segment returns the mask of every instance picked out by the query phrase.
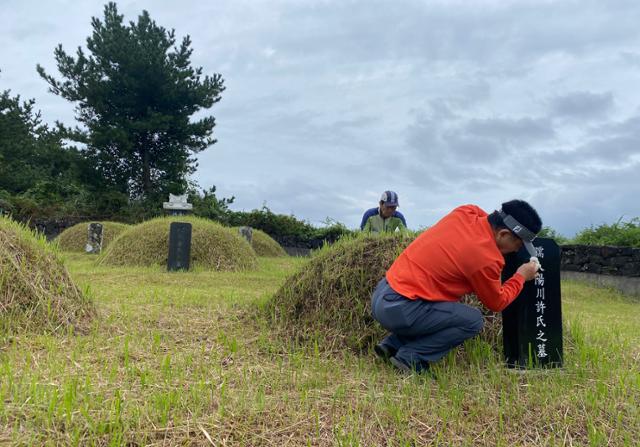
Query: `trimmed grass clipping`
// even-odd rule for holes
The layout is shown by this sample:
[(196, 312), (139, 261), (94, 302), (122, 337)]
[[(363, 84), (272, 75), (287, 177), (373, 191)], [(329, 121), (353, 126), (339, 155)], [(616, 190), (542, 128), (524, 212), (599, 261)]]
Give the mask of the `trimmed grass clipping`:
[[(276, 327), (281, 328), (285, 336), (304, 341), (321, 340), (320, 348), (330, 350), (348, 347), (356, 351), (366, 350), (386, 335), (386, 331), (371, 316), (370, 300), (373, 290), (396, 258), (415, 238), (415, 234), (396, 234), (366, 235), (362, 234), (349, 238), (345, 238), (334, 244), (323, 248), (299, 271), (290, 277), (267, 305), (267, 309)], [(498, 342), (501, 325), (500, 315), (487, 310), (474, 295), (464, 296), (462, 302), (479, 308), (485, 317), (485, 326), (479, 337), (495, 347)]]
[[(90, 222), (82, 222), (71, 227), (63, 231), (56, 239), (61, 250), (72, 252), (80, 252), (84, 253), (87, 242), (88, 234), (88, 229)], [(100, 222), (103, 226), (103, 238), (102, 249), (105, 250), (109, 245), (118, 235), (129, 227), (129, 225), (115, 222), (105, 221), (107, 222)]]
[(153, 219), (132, 227), (120, 234), (100, 257), (98, 263), (102, 265), (135, 266), (144, 266), (161, 265), (166, 266), (168, 255), (169, 230), (171, 222), (187, 222), (192, 224), (191, 255), (191, 266), (220, 271), (234, 271), (255, 268), (257, 261), (255, 253), (247, 242), (234, 230), (210, 220), (189, 216), (172, 216)]
[(65, 329), (71, 326), (78, 329), (84, 329), (95, 314), (95, 310), (91, 301), (86, 298), (71, 279), (61, 260), (57, 256), (55, 248), (50, 246), (44, 237), (36, 234), (24, 226), (4, 217), (0, 217), (0, 325), (3, 333), (32, 329), (50, 331)]

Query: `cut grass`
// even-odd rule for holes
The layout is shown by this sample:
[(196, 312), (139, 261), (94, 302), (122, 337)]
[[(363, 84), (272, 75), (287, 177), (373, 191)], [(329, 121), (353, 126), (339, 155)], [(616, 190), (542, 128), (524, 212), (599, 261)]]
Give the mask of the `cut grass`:
[(252, 308), (265, 304), (288, 276), (308, 261), (297, 258), (262, 258), (256, 271), (165, 273), (161, 267), (141, 268), (95, 267), (89, 255), (70, 256), (70, 269), (75, 280), (92, 289), (101, 317), (86, 335), (55, 337), (33, 333), (18, 336), (0, 350), (0, 442), (22, 445), (211, 445), (243, 446), (356, 445), (505, 445), (599, 445), (634, 446), (640, 438), (640, 429), (639, 304), (608, 291), (573, 283), (564, 283), (565, 369), (517, 374), (503, 367), (501, 359), (479, 339), (464, 345), (465, 356), (450, 355), (435, 367), (437, 378), (399, 375), (369, 352), (361, 356), (345, 349), (324, 350), (275, 338), (267, 318), (246, 318)]

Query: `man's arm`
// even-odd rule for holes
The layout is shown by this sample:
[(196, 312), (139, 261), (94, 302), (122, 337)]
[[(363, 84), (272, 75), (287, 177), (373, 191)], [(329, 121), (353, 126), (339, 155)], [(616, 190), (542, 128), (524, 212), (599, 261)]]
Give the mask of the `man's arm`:
[(407, 228), (407, 224), (405, 218), (402, 213), (401, 213), (397, 211), (395, 212), (395, 216), (399, 218), (401, 220), (404, 227), (405, 228)]
[[(376, 214), (377, 210), (374, 208), (366, 211), (363, 216), (362, 219), (360, 226), (361, 230), (365, 230), (366, 226), (369, 222), (368, 221), (371, 216)], [(370, 230), (370, 227), (367, 229)]]
[(472, 287), (479, 299), (486, 307), (495, 312), (500, 312), (510, 304), (521, 292), (525, 282), (531, 280), (536, 276), (537, 268), (534, 262), (529, 262), (520, 266), (513, 276), (503, 283), (501, 281), (501, 271), (497, 265), (488, 266), (477, 271), (471, 276), (471, 283)]

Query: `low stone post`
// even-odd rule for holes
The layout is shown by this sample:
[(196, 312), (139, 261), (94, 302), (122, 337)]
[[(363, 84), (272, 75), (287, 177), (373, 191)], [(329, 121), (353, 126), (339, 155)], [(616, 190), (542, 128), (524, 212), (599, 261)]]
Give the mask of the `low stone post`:
[(88, 234), (87, 243), (85, 247), (85, 252), (91, 254), (100, 254), (101, 252), (103, 241), (103, 225), (100, 223), (90, 223), (88, 226)]
[(252, 227), (248, 226), (242, 226), (240, 227), (239, 228), (239, 233), (242, 237), (246, 239), (251, 246), (252, 242)]

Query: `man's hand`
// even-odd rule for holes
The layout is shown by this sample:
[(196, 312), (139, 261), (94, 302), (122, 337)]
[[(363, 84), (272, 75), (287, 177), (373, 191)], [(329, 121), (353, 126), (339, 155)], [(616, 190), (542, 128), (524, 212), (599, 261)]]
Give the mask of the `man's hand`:
[(538, 265), (535, 261), (530, 261), (522, 265), (518, 268), (516, 273), (520, 273), (525, 279), (527, 281), (534, 279), (537, 273), (538, 269)]

